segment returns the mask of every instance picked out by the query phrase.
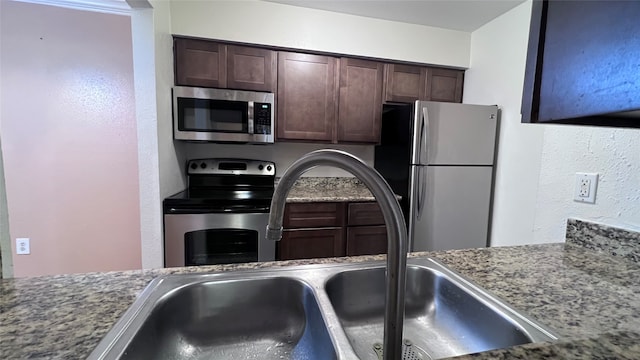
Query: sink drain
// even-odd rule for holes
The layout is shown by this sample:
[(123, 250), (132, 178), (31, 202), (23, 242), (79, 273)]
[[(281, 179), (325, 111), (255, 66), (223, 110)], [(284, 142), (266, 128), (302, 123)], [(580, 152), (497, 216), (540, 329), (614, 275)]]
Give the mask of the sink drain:
[[(402, 348), (402, 360), (432, 360), (432, 358), (423, 350), (414, 345), (410, 340), (404, 338)], [(380, 343), (373, 343), (373, 349), (377, 356), (379, 360), (383, 360), (383, 345)]]

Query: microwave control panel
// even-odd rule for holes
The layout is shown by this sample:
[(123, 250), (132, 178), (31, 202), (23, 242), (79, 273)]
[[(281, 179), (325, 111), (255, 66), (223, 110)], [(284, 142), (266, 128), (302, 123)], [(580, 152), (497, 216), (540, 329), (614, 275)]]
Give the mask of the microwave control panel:
[(260, 103), (256, 102), (254, 105), (254, 134), (263, 134), (267, 135), (271, 134), (272, 123), (271, 112), (272, 114), (271, 103)]

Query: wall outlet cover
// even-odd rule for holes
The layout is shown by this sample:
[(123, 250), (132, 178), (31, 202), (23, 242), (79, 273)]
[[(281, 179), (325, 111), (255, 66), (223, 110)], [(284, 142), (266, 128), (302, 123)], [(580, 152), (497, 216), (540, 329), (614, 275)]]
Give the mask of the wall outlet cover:
[(28, 238), (16, 238), (16, 254), (19, 255), (29, 255), (30, 253), (30, 239)]
[(575, 189), (574, 194), (574, 201), (578, 202), (587, 203), (595, 203), (595, 199), (597, 187), (598, 179), (598, 173), (576, 173)]

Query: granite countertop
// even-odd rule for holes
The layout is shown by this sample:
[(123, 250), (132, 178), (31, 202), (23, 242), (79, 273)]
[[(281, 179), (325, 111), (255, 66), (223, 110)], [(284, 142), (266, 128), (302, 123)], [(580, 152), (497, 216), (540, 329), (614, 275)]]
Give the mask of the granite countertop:
[[(427, 253), (412, 253), (410, 257), (433, 257), (480, 285), (515, 308), (554, 330), (561, 337), (557, 342), (531, 344), (460, 357), (464, 359), (612, 358), (621, 359), (640, 359), (640, 265), (624, 256), (613, 256), (601, 247), (591, 249), (578, 242), (567, 239), (567, 243), (461, 250)], [(150, 280), (157, 276), (167, 274), (270, 268), (295, 265), (383, 260), (384, 256), (365, 256), (350, 258), (321, 259), (263, 263), (68, 275), (0, 280), (0, 358), (73, 359), (85, 358), (131, 304)], [(588, 235), (573, 235), (584, 240)]]
[(374, 197), (365, 185), (356, 178), (352, 177), (302, 177), (296, 181), (295, 185), (291, 189), (286, 201), (290, 203), (311, 202), (346, 202), (369, 201), (375, 201)]

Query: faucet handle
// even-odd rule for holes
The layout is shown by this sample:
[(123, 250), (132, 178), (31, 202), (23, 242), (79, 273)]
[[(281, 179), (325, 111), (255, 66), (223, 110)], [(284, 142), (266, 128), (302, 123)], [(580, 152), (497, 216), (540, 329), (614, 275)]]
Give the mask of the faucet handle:
[(282, 237), (283, 227), (276, 228), (272, 228), (271, 229), (269, 225), (267, 225), (266, 230), (266, 236), (265, 236), (267, 240), (276, 241), (280, 241)]

